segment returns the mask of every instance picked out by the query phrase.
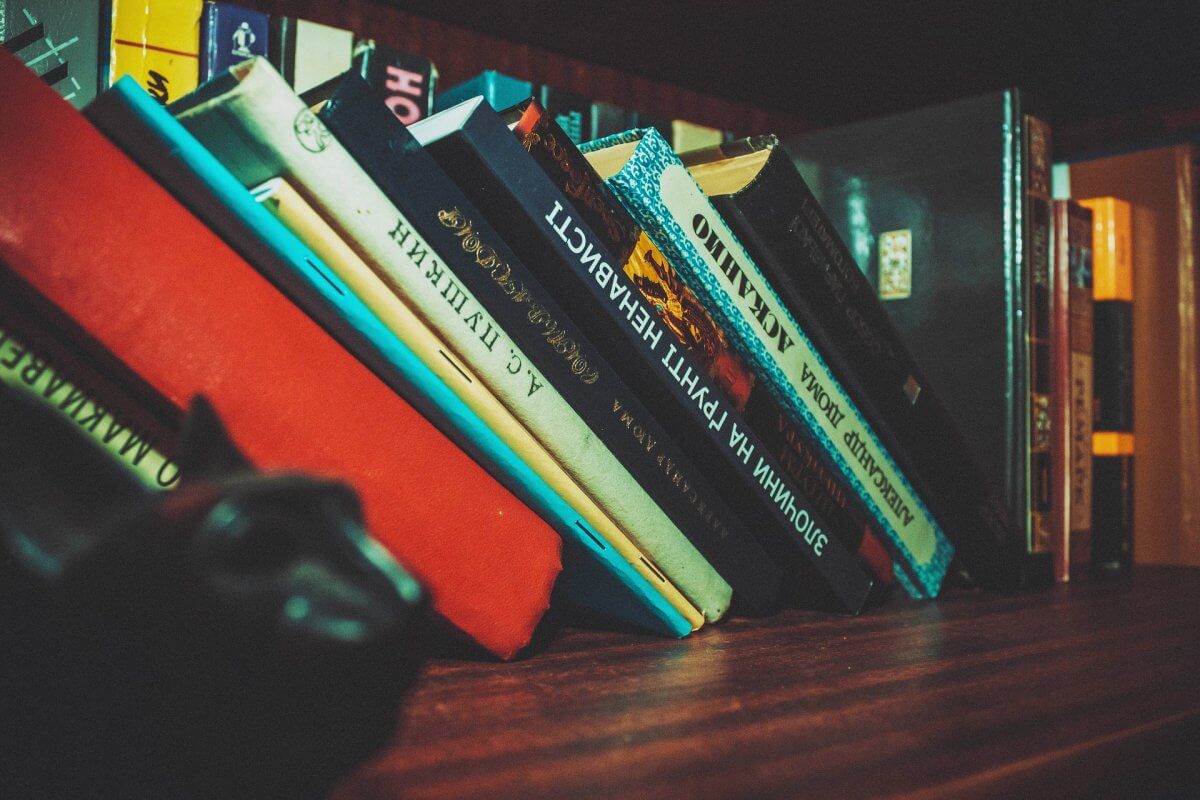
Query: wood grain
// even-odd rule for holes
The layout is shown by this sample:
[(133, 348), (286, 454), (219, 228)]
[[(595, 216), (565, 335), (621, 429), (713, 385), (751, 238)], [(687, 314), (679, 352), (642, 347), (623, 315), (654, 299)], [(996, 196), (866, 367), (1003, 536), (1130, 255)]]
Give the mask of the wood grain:
[(394, 746), (340, 787), (336, 800), (396, 798), (683, 797), (857, 796), (885, 794), (919, 797), (1112, 795), (1200, 787), (1194, 755), (1200, 740), (1200, 569), (1141, 568), (1131, 581), (1081, 584), (1007, 596), (954, 592), (935, 603), (893, 602), (854, 619), (793, 610), (765, 620), (737, 619), (676, 642), (628, 633), (566, 630), (538, 654), (509, 665), (444, 659), (430, 663), (409, 704), (406, 723)]

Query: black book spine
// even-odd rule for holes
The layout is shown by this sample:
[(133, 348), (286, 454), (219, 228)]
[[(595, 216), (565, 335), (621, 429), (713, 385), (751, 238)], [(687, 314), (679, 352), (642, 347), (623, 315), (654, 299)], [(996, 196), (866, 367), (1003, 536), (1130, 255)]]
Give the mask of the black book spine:
[(289, 17), (271, 17), (268, 44), (268, 60), (276, 69), (289, 85), (294, 85), (295, 81), (296, 34), (294, 18)]
[(749, 251), (777, 293), (813, 341), (837, 377), (945, 529), (972, 575), (987, 584), (1003, 583), (1003, 577), (994, 573), (1003, 562), (996, 551), (1019, 537), (953, 421), (906, 348), (867, 280), (825, 213), (781, 147), (775, 146), (755, 182), (737, 193), (709, 198)]
[(765, 614), (777, 606), (783, 575), (745, 525), (577, 327), (464, 194), (403, 126), (395, 121), (358, 76), (346, 78), (319, 114), (326, 125), (457, 277), (496, 320), (525, 357), (530, 360), (733, 588), (740, 611)]
[(431, 61), (424, 57), (395, 50), (378, 44), (372, 40), (361, 40), (356, 43), (354, 53), (354, 68), (367, 82), (374, 93), (396, 117), (402, 124), (409, 125), (431, 114), (437, 73)]
[(1094, 305), (1094, 382), (1096, 422), (1093, 469), (1091, 567), (1093, 572), (1104, 575), (1118, 575), (1129, 571), (1133, 557), (1133, 494), (1135, 441), (1133, 423), (1133, 310), (1131, 301), (1121, 299), (1097, 300)]
[(710, 474), (776, 558), (814, 580), (793, 587), (814, 603), (833, 597), (843, 607), (857, 613), (863, 607), (873, 584), (838, 539), (828, 534), (826, 520), (816, 513), (760, 440), (747, 427), (728, 398), (684, 348), (673, 343), (601, 239), (575, 213), (569, 201), (533, 163), (513, 135), (496, 116), (477, 109), (460, 129), (426, 147), (497, 227), (508, 232), (524, 258), (593, 341), (598, 344), (671, 435), (697, 461), (713, 469)]

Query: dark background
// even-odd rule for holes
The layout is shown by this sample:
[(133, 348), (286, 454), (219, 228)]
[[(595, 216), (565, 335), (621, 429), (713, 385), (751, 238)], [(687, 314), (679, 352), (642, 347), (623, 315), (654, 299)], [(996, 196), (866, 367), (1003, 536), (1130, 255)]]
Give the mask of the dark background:
[(395, 7), (586, 60), (796, 116), (820, 127), (1017, 85), (1046, 99), (1055, 122), (1076, 121), (1157, 106), (1200, 104), (1200, 2), (994, 2), (963, 0), (873, 2), (826, 0), (822, 2), (698, 2), (618, 0), (566, 2), (547, 0), (461, 0), (382, 0)]

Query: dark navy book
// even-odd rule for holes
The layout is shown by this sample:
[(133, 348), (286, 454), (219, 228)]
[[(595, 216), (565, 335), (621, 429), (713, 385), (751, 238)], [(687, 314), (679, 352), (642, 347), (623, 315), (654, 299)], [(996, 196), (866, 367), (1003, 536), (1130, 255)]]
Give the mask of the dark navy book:
[(269, 41), (269, 17), (266, 13), (241, 7), (232, 3), (207, 0), (201, 19), (200, 82), (204, 82), (222, 73), (234, 65), (254, 56), (267, 56)]

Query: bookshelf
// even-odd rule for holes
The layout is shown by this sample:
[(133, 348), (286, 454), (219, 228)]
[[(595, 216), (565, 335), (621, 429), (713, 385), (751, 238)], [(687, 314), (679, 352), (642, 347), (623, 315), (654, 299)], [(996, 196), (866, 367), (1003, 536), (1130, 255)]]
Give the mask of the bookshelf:
[(1019, 595), (983, 595), (951, 590), (936, 603), (892, 602), (855, 619), (793, 610), (765, 620), (735, 619), (678, 641), (599, 631), (567, 630), (526, 659), (508, 665), (446, 658), (432, 660), (408, 702), (398, 742), (344, 783), (334, 799), (431, 798), (859, 797), (882, 794), (912, 797), (1015, 796), (1186, 796), (1200, 781), (1193, 748), (1200, 735), (1200, 685), (1194, 680), (1200, 652), (1200, 569), (1143, 566), (1130, 581), (1078, 583)]

